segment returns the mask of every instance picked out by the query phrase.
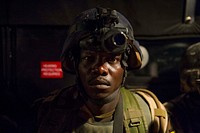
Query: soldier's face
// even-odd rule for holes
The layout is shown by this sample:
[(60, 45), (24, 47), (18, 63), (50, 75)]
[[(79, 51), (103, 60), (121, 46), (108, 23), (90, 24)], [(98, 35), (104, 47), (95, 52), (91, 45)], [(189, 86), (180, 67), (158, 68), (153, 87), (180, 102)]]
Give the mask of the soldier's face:
[(110, 95), (114, 92), (120, 87), (123, 80), (124, 70), (121, 65), (121, 54), (116, 55), (105, 53), (93, 51), (86, 50), (82, 50), (80, 56), (80, 61), (78, 67), (78, 71), (80, 78), (81, 81), (85, 91), (90, 98), (95, 99), (99, 99), (104, 98)]
[(200, 70), (199, 68), (195, 68), (193, 69), (186, 69), (182, 71), (180, 76), (181, 88), (184, 92), (189, 92), (198, 91), (200, 95)]

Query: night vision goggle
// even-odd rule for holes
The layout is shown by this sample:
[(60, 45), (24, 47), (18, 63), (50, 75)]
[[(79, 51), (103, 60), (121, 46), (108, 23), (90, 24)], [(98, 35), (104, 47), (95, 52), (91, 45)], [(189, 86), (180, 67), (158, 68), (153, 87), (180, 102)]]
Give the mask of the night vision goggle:
[(124, 28), (115, 28), (111, 29), (107, 28), (102, 28), (102, 29), (95, 33), (93, 33), (80, 40), (80, 47), (83, 49), (88, 49), (96, 51), (103, 51), (109, 53), (123, 53), (127, 47), (127, 41), (128, 39), (126, 35), (128, 29)]

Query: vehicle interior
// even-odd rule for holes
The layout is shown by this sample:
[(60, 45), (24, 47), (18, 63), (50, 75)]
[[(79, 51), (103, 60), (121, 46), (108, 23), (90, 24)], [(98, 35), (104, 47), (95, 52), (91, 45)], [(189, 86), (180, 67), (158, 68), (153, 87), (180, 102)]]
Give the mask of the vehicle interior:
[[(125, 84), (129, 88), (145, 88), (154, 92), (163, 103), (174, 98), (180, 94), (179, 67), (181, 57), (185, 49), (190, 45), (200, 41), (200, 0), (170, 0), (166, 1), (154, 0), (127, 0), (123, 1), (117, 0), (114, 1), (110, 0), (60, 0), (56, 1), (52, 0), (1, 0), (0, 9), (0, 55), (1, 59), (0, 68), (1, 75), (0, 80), (0, 99), (1, 113), (8, 116), (18, 124), (22, 124), (27, 132), (31, 122), (27, 122), (29, 118), (28, 112), (34, 101), (37, 99), (47, 95), (48, 93), (74, 83), (75, 79), (74, 75), (70, 73), (61, 72), (59, 64), (60, 60), (60, 55), (65, 37), (67, 36), (67, 31), (70, 24), (75, 16), (82, 11), (96, 6), (109, 7), (116, 9), (129, 19), (133, 27), (135, 39), (140, 43), (143, 51), (143, 67), (139, 70), (128, 71), (128, 75)], [(58, 75), (54, 75), (48, 70), (48, 67), (60, 72)], [(46, 76), (42, 71), (49, 71)], [(51, 65), (56, 65), (55, 69)]]

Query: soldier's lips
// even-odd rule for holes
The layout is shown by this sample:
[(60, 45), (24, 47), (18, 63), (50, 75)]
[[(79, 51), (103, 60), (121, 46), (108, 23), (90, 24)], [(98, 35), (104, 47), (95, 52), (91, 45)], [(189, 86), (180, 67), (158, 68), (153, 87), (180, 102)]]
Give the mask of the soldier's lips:
[(110, 82), (105, 79), (101, 78), (102, 79), (93, 79), (89, 82), (89, 86), (92, 87), (103, 89), (108, 89), (106, 88), (110, 87)]

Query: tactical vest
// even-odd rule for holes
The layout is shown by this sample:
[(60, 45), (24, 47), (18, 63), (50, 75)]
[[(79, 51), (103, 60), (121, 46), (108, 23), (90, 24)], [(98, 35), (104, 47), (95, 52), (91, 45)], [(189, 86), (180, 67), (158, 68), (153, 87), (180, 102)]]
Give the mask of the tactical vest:
[[(167, 133), (168, 118), (167, 113), (164, 107), (153, 93), (145, 89), (138, 89), (128, 90), (122, 87), (120, 89), (123, 102), (123, 126), (125, 130), (126, 133), (144, 133), (148, 132), (149, 128), (152, 133)], [(55, 103), (56, 99), (60, 96), (60, 92), (64, 92), (63, 90), (61, 91), (55, 95), (48, 97), (45, 102), (43, 102), (42, 108), (40, 108), (41, 111), (40, 116), (42, 117), (40, 123), (39, 127), (39, 131), (38, 133), (48, 132), (49, 133), (59, 133), (65, 129), (64, 124), (65, 126), (68, 122), (70, 126), (70, 122), (73, 119), (67, 119), (71, 117), (70, 112), (71, 112), (68, 108), (67, 110), (63, 109), (60, 109), (56, 108)], [(69, 113), (65, 112), (68, 111)]]
[[(135, 89), (129, 90), (133, 93), (128, 92), (130, 91), (124, 88), (121, 88), (121, 92), (123, 99), (124, 119), (124, 126), (127, 133), (144, 133), (149, 132), (148, 130), (149, 128), (152, 133), (167, 133), (168, 124), (168, 120), (167, 111), (166, 111), (164, 106), (163, 105), (157, 98), (153, 93), (145, 89)], [(148, 109), (145, 109), (145, 105), (143, 104), (139, 98), (140, 97), (148, 104), (150, 111), (151, 117), (149, 121), (148, 114), (145, 114), (145, 111), (148, 111)]]

